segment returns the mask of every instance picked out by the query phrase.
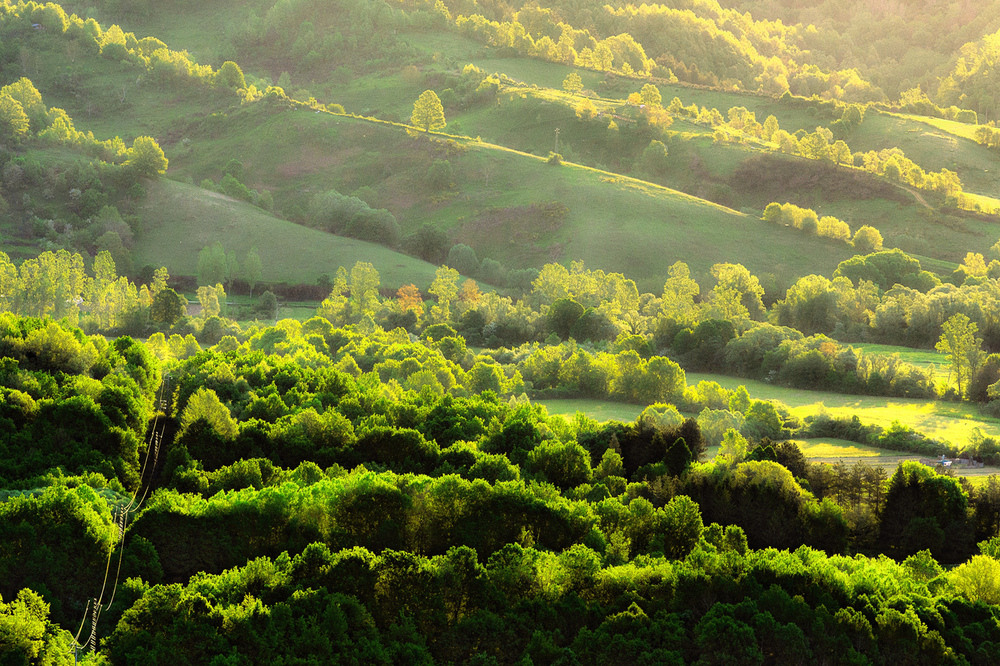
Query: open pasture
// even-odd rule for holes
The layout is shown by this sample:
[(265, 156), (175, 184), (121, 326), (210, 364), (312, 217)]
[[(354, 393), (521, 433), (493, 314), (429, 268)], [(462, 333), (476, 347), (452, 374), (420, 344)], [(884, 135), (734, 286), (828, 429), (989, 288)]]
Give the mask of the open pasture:
[(702, 380), (715, 381), (726, 388), (732, 389), (743, 384), (753, 398), (778, 401), (788, 406), (792, 414), (801, 417), (822, 413), (840, 417), (858, 416), (863, 423), (873, 423), (886, 428), (897, 421), (929, 436), (963, 446), (974, 428), (979, 428), (989, 436), (1000, 436), (1000, 421), (980, 414), (976, 406), (964, 403), (872, 396), (858, 396), (777, 386), (764, 382), (708, 373), (687, 373), (687, 380), (690, 385)]
[(867, 354), (899, 355), (900, 359), (905, 362), (932, 372), (935, 383), (948, 382), (950, 377), (949, 365), (945, 354), (931, 349), (917, 349), (899, 346), (868, 343), (848, 343), (853, 347), (857, 348)]
[(613, 420), (624, 422), (633, 422), (646, 407), (640, 405), (607, 401), (594, 399), (547, 399), (533, 401), (544, 406), (550, 415), (560, 415), (572, 418), (577, 412), (582, 412), (587, 416), (601, 422)]

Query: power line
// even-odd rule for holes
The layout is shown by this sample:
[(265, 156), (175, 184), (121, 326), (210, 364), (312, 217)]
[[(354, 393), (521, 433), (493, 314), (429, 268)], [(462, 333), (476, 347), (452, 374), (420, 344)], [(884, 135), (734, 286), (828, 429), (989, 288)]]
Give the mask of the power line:
[[(112, 511), (112, 523), (117, 529), (117, 539), (113, 538), (119, 551), (119, 558), (113, 583), (111, 597), (106, 607), (101, 606), (106, 589), (110, 572), (110, 565), (115, 549), (114, 542), (108, 554), (105, 573), (98, 597), (89, 599), (77, 634), (73, 637), (71, 651), (76, 662), (81, 650), (95, 652), (97, 644), (97, 624), (102, 611), (109, 610), (114, 602), (120, 577), (124, 551), (124, 539), (129, 516), (138, 512), (147, 498), (151, 489), (153, 475), (157, 466), (161, 443), (166, 426), (166, 421), (158, 425), (160, 414), (166, 410), (166, 401), (163, 394), (169, 389), (169, 375), (165, 375), (160, 387), (156, 405), (156, 411), (150, 430), (146, 453), (140, 473), (139, 483), (127, 504)], [(91, 622), (90, 634), (85, 644), (78, 643), (87, 620), (88, 610)], [(153, 461), (148, 481), (144, 483), (146, 469), (148, 465), (151, 452)]]
[(119, 581), (124, 549), (124, 535), (126, 526), (127, 514), (123, 512), (118, 523), (120, 538), (119, 557), (119, 561), (117, 566), (111, 598), (104, 609), (105, 611), (110, 610), (116, 595), (117, 587)]

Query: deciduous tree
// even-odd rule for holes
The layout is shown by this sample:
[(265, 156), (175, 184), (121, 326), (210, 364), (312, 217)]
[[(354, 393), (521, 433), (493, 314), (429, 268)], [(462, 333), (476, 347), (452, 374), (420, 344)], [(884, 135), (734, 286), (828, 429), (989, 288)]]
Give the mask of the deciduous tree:
[(857, 252), (866, 254), (882, 250), (883, 244), (883, 240), (882, 236), (878, 230), (868, 225), (864, 225), (857, 230), (853, 239), (853, 243)]
[(570, 72), (565, 78), (562, 84), (564, 90), (571, 93), (579, 93), (583, 88), (582, 78), (575, 72)]
[(155, 323), (162, 324), (170, 326), (184, 315), (186, 310), (186, 303), (182, 297), (177, 294), (177, 292), (170, 288), (163, 288), (157, 292), (153, 299), (150, 311), (150, 319)]
[(457, 283), (459, 276), (458, 271), (446, 266), (442, 266), (437, 269), (434, 280), (429, 289), (429, 293), (437, 297), (437, 302), (431, 309), (431, 320), (436, 323), (447, 323), (450, 318), (450, 305), (458, 293)]
[(970, 379), (983, 361), (982, 340), (977, 334), (978, 326), (962, 313), (958, 313), (949, 318), (942, 326), (942, 332), (939, 340), (934, 347), (945, 354), (951, 366), (951, 372), (956, 381), (959, 395), (964, 396)]
[(8, 95), (0, 95), (0, 141), (18, 144), (27, 136), (30, 123), (28, 117), (20, 103)]
[(445, 127), (446, 123), (442, 104), (437, 94), (432, 90), (425, 90), (415, 101), (411, 118), (411, 123), (427, 132)]
[(156, 140), (148, 136), (141, 136), (136, 138), (128, 152), (128, 158), (125, 163), (138, 171), (140, 175), (151, 177), (165, 173), (168, 167), (168, 161)]
[(256, 247), (252, 247), (246, 257), (243, 266), (243, 272), (244, 278), (248, 285), (251, 299), (255, 286), (262, 276), (262, 263)]
[(650, 108), (659, 108), (662, 104), (662, 96), (658, 88), (654, 85), (650, 83), (646, 83), (640, 90), (640, 98), (643, 104)]

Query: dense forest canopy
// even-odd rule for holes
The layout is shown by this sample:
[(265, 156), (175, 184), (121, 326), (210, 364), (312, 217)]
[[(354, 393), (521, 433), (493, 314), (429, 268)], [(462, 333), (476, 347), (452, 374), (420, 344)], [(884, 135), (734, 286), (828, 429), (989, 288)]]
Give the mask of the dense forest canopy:
[[(100, 654), (115, 663), (164, 658), (194, 664), (213, 654), (300, 656), (323, 660), (350, 650), (387, 663), (406, 653), (437, 661), (486, 659), (508, 662), (544, 651), (599, 664), (621, 640), (634, 657), (680, 662), (738, 651), (769, 662), (845, 648), (861, 662), (910, 655), (988, 663), (995, 643), (968, 639), (994, 633), (996, 552), (997, 482), (974, 490), (917, 463), (904, 463), (890, 476), (878, 467), (849, 468), (807, 462), (794, 442), (773, 443), (783, 437), (773, 406), (733, 392), (727, 407), (746, 424), (726, 431), (718, 456), (708, 460), (703, 447), (713, 427), (704, 416), (684, 418), (673, 406), (653, 405), (631, 424), (549, 416), (543, 408), (476, 389), (475, 370), (443, 394), (406, 386), (388, 372), (391, 358), (436, 361), (440, 378), (452, 351), (430, 338), (412, 343), (403, 331), (360, 333), (358, 327), (335, 328), (322, 317), (241, 334), (181, 360), (160, 361), (140, 343), (122, 337), (93, 353), (78, 345), (102, 341), (61, 325), (6, 316), (5, 351), (45, 330), (53, 351), (35, 358), (11, 350), (4, 380), (4, 536), (3, 617), (22, 629), (3, 635), (8, 653), (62, 660), (78, 617), (99, 640)], [(83, 431), (75, 453), (42, 442)], [(66, 399), (56, 382), (88, 389), (88, 396)], [(163, 408), (150, 439), (139, 439), (151, 412)], [(99, 573), (106, 559), (117, 572), (102, 593)], [(151, 402), (162, 372), (169, 401)], [(34, 461), (12, 452), (25, 447), (33, 439)], [(132, 446), (107, 449), (112, 432)], [(713, 388), (698, 386), (693, 392), (707, 401)]]

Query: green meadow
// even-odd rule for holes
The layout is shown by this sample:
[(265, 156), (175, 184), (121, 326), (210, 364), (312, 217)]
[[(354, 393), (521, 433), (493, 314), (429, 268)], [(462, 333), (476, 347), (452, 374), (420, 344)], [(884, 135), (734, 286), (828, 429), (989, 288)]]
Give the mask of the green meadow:
[(946, 355), (935, 350), (925, 349), (916, 349), (900, 346), (870, 343), (850, 343), (851, 346), (856, 348), (867, 354), (898, 355), (902, 361), (932, 372), (936, 383), (948, 383), (951, 375)]
[[(793, 440), (810, 462), (854, 464), (860, 462), (884, 468), (890, 476), (900, 462), (907, 460), (921, 460), (920, 456), (832, 438)], [(549, 414), (571, 417), (579, 412), (601, 422), (612, 420), (624, 422), (634, 421), (645, 407), (639, 405), (584, 399), (546, 399), (535, 402), (546, 407)], [(1000, 471), (995, 466), (977, 468), (956, 468), (951, 471), (956, 476), (965, 477), (974, 485), (984, 484), (987, 477)], [(741, 382), (747, 385), (754, 398), (775, 399), (755, 391), (757, 383)], [(703, 460), (712, 460), (719, 452), (719, 446), (711, 446), (706, 449)], [(865, 422), (882, 423), (869, 412), (859, 411), (858, 415)], [(808, 411), (793, 408), (792, 412), (802, 415), (815, 412), (815, 405), (799, 405)], [(688, 374), (689, 382), (714, 377), (709, 375), (696, 375)], [(827, 413), (842, 416), (848, 413), (828, 408)], [(994, 434), (1000, 431), (1000, 424), (994, 424)], [(844, 397), (837, 394), (826, 394), (831, 398)], [(926, 425), (928, 421), (924, 419), (920, 425)], [(900, 417), (900, 422), (907, 423)], [(901, 413), (904, 418), (908, 415)]]
[(571, 417), (580, 412), (591, 418), (602, 422), (612, 420), (624, 422), (630, 422), (636, 419), (645, 407), (639, 405), (592, 399), (547, 399), (533, 401), (544, 406), (549, 414)]
[(349, 269), (357, 261), (370, 261), (379, 272), (383, 286), (396, 287), (412, 282), (424, 289), (434, 279), (435, 266), (376, 244), (333, 235), (276, 218), (258, 208), (197, 187), (163, 179), (151, 187), (141, 210), (145, 226), (133, 254), (138, 265), (168, 266), (173, 274), (196, 275), (198, 254), (201, 248), (218, 241), (241, 259), (255, 246), (262, 260), (262, 282), (314, 284), (322, 274), (333, 276), (340, 265)]
[[(580, 123), (573, 112), (580, 98), (560, 90), (565, 74), (579, 69), (529, 58), (496, 56), (477, 42), (452, 34), (405, 33), (402, 37), (418, 53), (424, 53), (414, 74), (402, 66), (397, 71), (366, 74), (335, 84), (310, 83), (322, 100), (344, 103), (348, 110), (406, 122), (416, 94), (443, 72), (456, 72), (469, 61), (489, 72), (500, 71), (526, 83), (513, 91), (526, 97), (447, 114), (455, 144), (436, 145), (410, 137), (402, 126), (264, 103), (240, 107), (229, 93), (195, 85), (158, 86), (148, 77), (135, 77), (126, 65), (76, 53), (70, 70), (72, 89), (59, 83), (70, 47), (54, 40), (44, 42), (36, 57), (39, 85), (49, 104), (65, 107), (81, 128), (100, 136), (159, 136), (170, 163), (168, 178), (196, 184), (207, 178), (219, 182), (224, 166), (234, 158), (246, 166), (246, 186), (271, 194), (278, 218), (304, 222), (312, 196), (330, 189), (360, 196), (373, 207), (386, 208), (398, 219), (404, 237), (427, 223), (513, 269), (580, 259), (589, 267), (626, 273), (645, 291), (659, 292), (670, 264), (681, 259), (704, 280), (713, 263), (741, 263), (779, 290), (807, 273), (828, 274), (853, 252), (851, 246), (781, 228), (765, 227), (755, 216), (773, 198), (813, 207), (820, 214), (843, 218), (854, 229), (869, 223), (883, 234), (887, 247), (897, 246), (938, 263), (928, 263), (928, 269), (948, 272), (969, 250), (985, 253), (997, 235), (993, 222), (955, 217), (944, 218), (906, 193), (901, 201), (854, 198), (851, 187), (805, 186), (779, 195), (764, 187), (759, 192), (735, 190), (729, 178), (745, 160), (760, 151), (746, 146), (714, 144), (708, 128), (678, 119), (669, 134), (670, 164), (656, 184), (618, 173), (632, 173), (631, 157), (613, 165), (614, 153), (587, 156), (585, 148), (604, 125)], [(988, 198), (992, 154), (958, 134), (962, 127), (932, 126), (918, 118), (872, 113), (847, 139), (855, 151), (895, 144), (927, 168), (959, 168), (970, 190)], [(207, 217), (229, 204), (212, 201), (201, 190), (186, 189), (193, 199), (184, 203), (177, 189), (165, 208), (155, 192), (142, 210), (153, 212), (146, 238), (139, 237), (135, 266), (167, 260), (174, 274), (190, 274), (196, 258), (185, 255), (196, 243), (229, 226), (191, 212), (202, 209)], [(743, 105), (762, 118), (775, 113), (782, 128), (813, 130), (820, 121), (810, 111), (772, 98), (674, 84), (659, 84), (665, 102), (676, 95), (685, 103), (725, 110)], [(304, 255), (274, 250), (264, 280), (313, 282), (360, 248), (354, 240), (316, 241)], [(163, 35), (176, 48), (191, 43), (194, 57), (214, 61), (224, 55), (213, 47), (212, 33), (229, 34), (225, 19), (207, 20), (202, 9), (176, 24)], [(372, 248), (387, 284), (426, 283), (427, 267)], [(596, 102), (610, 108), (642, 81), (623, 81), (613, 92), (600, 85), (603, 74), (579, 70), (586, 87), (608, 96)], [(452, 189), (428, 192), (424, 177), (434, 160), (448, 159), (455, 175)], [(257, 230), (239, 245), (287, 233), (249, 210), (247, 228)], [(566, 212), (542, 223), (531, 215), (552, 202), (565, 202)], [(555, 129), (567, 161), (560, 168), (544, 164), (543, 158), (555, 147)], [(167, 13), (152, 12), (149, 30), (159, 28)]]
[(966, 443), (971, 432), (977, 428), (992, 436), (1000, 436), (1000, 420), (982, 415), (976, 406), (966, 403), (850, 395), (777, 386), (763, 382), (707, 373), (687, 373), (687, 380), (690, 385), (704, 380), (717, 382), (728, 390), (744, 384), (753, 398), (779, 402), (789, 407), (791, 413), (801, 418), (809, 415), (825, 413), (839, 417), (850, 417), (856, 415), (865, 423), (872, 423), (886, 427), (897, 421), (929, 436), (945, 440), (961, 446)]
[[(830, 272), (852, 253), (844, 244), (764, 225), (759, 219), (669, 188), (577, 164), (547, 165), (542, 158), (484, 142), (460, 139), (445, 153), (456, 175), (454, 189), (428, 199), (423, 179), (426, 169), (441, 153), (421, 137), (408, 138), (403, 130), (385, 123), (300, 109), (269, 115), (247, 109), (226, 116), (231, 128), (256, 127), (256, 133), (218, 132), (222, 125), (209, 119), (192, 128), (188, 142), (168, 152), (174, 172), (193, 181), (219, 177), (229, 158), (247, 163), (248, 186), (267, 182), (287, 212), (303, 212), (314, 194), (333, 187), (351, 194), (363, 186), (370, 204), (394, 211), (405, 235), (427, 222), (447, 232), (453, 240), (474, 246), (481, 258), (490, 257), (516, 268), (581, 258), (588, 267), (624, 272), (636, 280), (643, 291), (660, 291), (670, 264), (679, 260), (688, 262), (696, 274), (706, 277), (712, 264), (728, 261), (742, 263), (755, 272), (776, 275), (787, 283), (810, 271)], [(525, 215), (532, 208), (556, 201), (568, 202), (565, 211), (540, 223)], [(165, 217), (181, 214), (181, 208), (157, 206)], [(395, 145), (394, 154), (379, 151)], [(292, 266), (288, 272), (308, 270)]]

